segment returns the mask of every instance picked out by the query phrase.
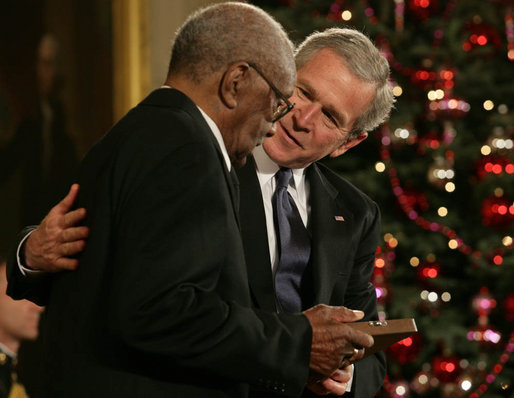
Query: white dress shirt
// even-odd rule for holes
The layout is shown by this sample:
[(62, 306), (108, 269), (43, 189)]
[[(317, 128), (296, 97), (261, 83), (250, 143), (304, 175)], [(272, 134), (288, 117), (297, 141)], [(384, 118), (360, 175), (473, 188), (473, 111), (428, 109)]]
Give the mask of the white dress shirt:
[[(276, 185), (275, 174), (280, 168), (266, 153), (261, 145), (255, 148), (253, 155), (256, 164), (257, 174), (262, 194), (266, 220), (266, 224), (271, 263), (273, 276), (278, 264), (278, 246), (274, 224), (272, 202), (272, 198)], [(305, 178), (305, 168), (301, 169), (292, 169), (293, 177), (288, 187), (288, 191), (292, 197), (298, 209), (304, 225), (309, 229), (309, 224), (311, 211), (311, 207), (309, 203), (310, 189), (308, 182)], [(346, 389), (347, 392), (351, 391), (353, 380), (354, 365), (351, 366), (352, 377), (348, 383)]]

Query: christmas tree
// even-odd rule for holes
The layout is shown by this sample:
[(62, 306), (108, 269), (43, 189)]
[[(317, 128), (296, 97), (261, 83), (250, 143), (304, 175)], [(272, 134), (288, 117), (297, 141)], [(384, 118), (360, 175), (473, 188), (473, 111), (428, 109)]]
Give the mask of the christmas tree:
[(376, 286), (381, 319), (414, 317), (420, 332), (388, 348), (388, 374), (379, 397), (514, 397), (514, 256), (513, 252), (514, 194), (514, 3), (508, 0), (279, 0), (257, 0), (252, 2), (266, 9), (282, 23), (294, 41), (299, 42), (312, 31), (332, 27), (352, 26), (366, 33), (388, 59), (391, 67), (396, 106), (388, 123), (372, 133), (367, 140), (341, 157), (323, 161), (331, 168), (363, 190), (378, 203), (382, 211), (383, 241), (378, 249), (373, 281)]

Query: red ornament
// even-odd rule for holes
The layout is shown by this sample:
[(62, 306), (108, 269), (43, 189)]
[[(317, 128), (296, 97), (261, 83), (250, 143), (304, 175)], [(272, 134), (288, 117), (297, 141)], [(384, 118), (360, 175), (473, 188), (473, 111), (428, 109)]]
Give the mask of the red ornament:
[(440, 11), (440, 7), (439, 0), (409, 0), (408, 5), (410, 13), (420, 20), (424, 21), (432, 16), (437, 15)]
[(427, 89), (432, 88), (437, 77), (437, 73), (428, 69), (422, 69), (418, 69), (411, 72), (411, 79), (412, 83), (419, 87), (423, 89)]
[(400, 364), (404, 364), (412, 362), (416, 360), (421, 350), (422, 346), (422, 338), (420, 334), (416, 333), (411, 336), (404, 339), (392, 345), (386, 349), (386, 353), (392, 357)]
[(506, 297), (503, 303), (504, 315), (504, 316), (508, 321), (513, 322), (514, 322), (514, 293), (509, 293)]
[(492, 46), (496, 50), (501, 47), (502, 41), (499, 32), (494, 28), (483, 23), (469, 23), (466, 28), (466, 32), (468, 36), (467, 40), (463, 44), (463, 50), (466, 51), (486, 46)]
[(481, 215), (482, 213), (482, 224), (500, 230), (508, 229), (514, 223), (514, 202), (508, 198), (502, 197), (491, 197), (485, 199), (482, 204)]
[(476, 174), (479, 180), (484, 178), (489, 175), (494, 176), (510, 175), (514, 174), (514, 164), (510, 158), (506, 157), (489, 155), (484, 157), (477, 162), (476, 167)]
[(422, 263), (417, 269), (417, 275), (418, 279), (425, 282), (434, 279), (440, 275), (440, 268), (439, 264), (435, 263)]
[(460, 361), (457, 357), (453, 356), (442, 356), (434, 358), (432, 365), (432, 372), (441, 382), (446, 383), (454, 382), (459, 376), (461, 372)]

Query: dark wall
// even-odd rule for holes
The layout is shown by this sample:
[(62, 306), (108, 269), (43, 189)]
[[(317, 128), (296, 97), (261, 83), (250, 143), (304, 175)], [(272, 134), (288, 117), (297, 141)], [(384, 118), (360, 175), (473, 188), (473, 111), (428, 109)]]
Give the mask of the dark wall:
[[(27, 115), (33, 114), (38, 107), (37, 84), (35, 69), (37, 47), (40, 39), (46, 33), (53, 34), (59, 45), (59, 65), (63, 84), (58, 95), (62, 101), (67, 131), (76, 149), (78, 157), (82, 157), (91, 146), (112, 125), (112, 75), (111, 6), (109, 1), (95, 0), (82, 1), (58, 0), (10, 0), (0, 3), (0, 152), (12, 140), (16, 130)], [(9, 249), (13, 236), (21, 227), (24, 209), (21, 204), (20, 174), (18, 165), (14, 172), (5, 168), (0, 169), (0, 252)]]
[[(0, 2), (0, 254), (12, 250), (13, 241), (17, 233), (26, 222), (27, 207), (32, 209), (40, 198), (38, 194), (27, 198), (22, 192), (25, 171), (22, 164), (27, 164), (26, 158), (18, 162), (28, 151), (24, 151), (14, 154), (10, 146), (24, 122), (40, 110), (36, 74), (36, 51), (41, 37), (46, 33), (54, 34), (59, 46), (60, 89), (57, 94), (63, 109), (66, 133), (70, 138), (78, 159), (82, 158), (95, 141), (99, 139), (112, 125), (112, 70), (111, 7), (110, 1), (98, 0), (8, 0)], [(19, 364), (19, 375), (31, 397), (38, 397), (37, 381), (39, 358), (41, 351), (40, 341), (23, 343), (20, 351)], [(10, 170), (12, 163), (17, 165)]]

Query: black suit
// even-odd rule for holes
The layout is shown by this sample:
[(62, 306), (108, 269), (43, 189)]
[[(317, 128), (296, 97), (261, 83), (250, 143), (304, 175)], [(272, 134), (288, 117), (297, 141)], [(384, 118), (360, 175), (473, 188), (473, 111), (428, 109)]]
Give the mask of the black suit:
[(47, 396), (102, 397), (211, 397), (246, 396), (248, 383), (268, 391), (281, 391), (290, 396), (299, 394), (307, 378), (311, 332), (307, 319), (301, 315), (281, 315), (252, 309), (247, 275), (230, 179), (217, 143), (195, 104), (178, 90), (160, 89), (152, 93), (117, 124), (88, 154), (81, 165), (79, 206), (88, 208), (87, 224), (92, 232), (82, 256), (78, 271), (62, 273), (53, 277), (51, 289), (27, 285), (20, 281), (17, 268), (11, 261), (9, 291), (13, 295), (48, 301), (47, 354), (44, 364)]
[[(377, 205), (363, 193), (324, 166), (314, 163), (306, 171), (306, 179), (310, 187), (312, 254), (310, 267), (312, 287), (312, 302), (309, 306), (321, 303), (365, 311), (365, 320), (378, 320), (375, 287), (370, 283), (380, 231), (380, 214)], [(270, 311), (276, 311), (263, 201), (254, 161), (250, 158), (244, 168), (238, 170), (241, 194), (240, 214), (242, 233), (252, 297), (255, 307)], [(352, 394), (344, 394), (360, 398), (373, 397), (383, 382), (385, 375), (385, 359), (382, 352), (358, 362), (355, 366)], [(341, 216), (344, 220), (337, 221), (335, 216)], [(305, 396), (311, 396), (310, 392), (305, 391)]]

